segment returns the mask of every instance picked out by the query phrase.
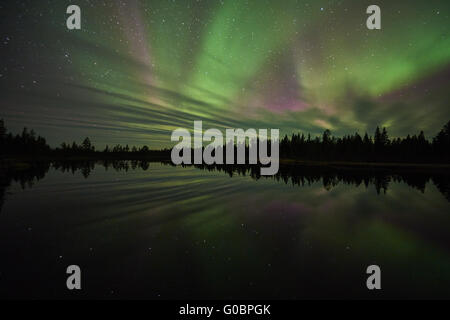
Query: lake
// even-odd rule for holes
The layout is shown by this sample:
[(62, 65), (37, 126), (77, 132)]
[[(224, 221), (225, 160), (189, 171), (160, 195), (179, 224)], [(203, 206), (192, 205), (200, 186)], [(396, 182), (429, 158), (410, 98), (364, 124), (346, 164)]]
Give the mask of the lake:
[[(205, 299), (404, 298), (450, 298), (450, 181), (448, 173), (394, 172), (371, 170), (351, 170), (298, 167), (281, 168), (278, 177), (261, 177), (249, 171), (201, 167), (177, 167), (162, 163), (123, 162), (111, 163), (83, 163), (41, 164), (22, 172), (8, 172), (3, 179), (0, 215), (0, 297), (5, 298), (96, 298)], [(66, 287), (66, 267), (77, 264), (82, 269), (82, 291), (69, 291)], [(366, 267), (374, 264), (381, 268), (381, 290), (368, 290), (366, 286)]]

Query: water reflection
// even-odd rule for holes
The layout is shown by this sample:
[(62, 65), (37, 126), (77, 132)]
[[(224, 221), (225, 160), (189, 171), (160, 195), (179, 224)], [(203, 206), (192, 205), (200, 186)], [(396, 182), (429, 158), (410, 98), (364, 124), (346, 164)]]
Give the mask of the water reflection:
[[(450, 202), (450, 170), (440, 171), (436, 169), (415, 169), (399, 168), (395, 169), (383, 168), (368, 168), (315, 166), (281, 165), (277, 176), (261, 176), (259, 167), (250, 165), (220, 166), (194, 165), (195, 168), (207, 171), (217, 171), (226, 173), (230, 177), (237, 176), (248, 176), (255, 180), (264, 179), (271, 179), (295, 186), (303, 186), (321, 182), (325, 190), (329, 191), (340, 184), (348, 184), (357, 187), (363, 185), (367, 188), (372, 184), (378, 194), (387, 192), (390, 182), (403, 183), (424, 193), (426, 185), (431, 181), (444, 196)], [(66, 161), (44, 162), (31, 162), (26, 164), (21, 168), (14, 168), (8, 167), (1, 169), (0, 192), (0, 210), (3, 203), (6, 190), (12, 181), (19, 182), (23, 189), (32, 187), (35, 183), (44, 178), (48, 171), (52, 168), (61, 172), (82, 173), (83, 177), (88, 178), (96, 165), (102, 166), (107, 170), (111, 169), (119, 172), (140, 169), (147, 172), (150, 165), (150, 161), (140, 160), (121, 161), (115, 160), (103, 160), (101, 161)], [(159, 162), (164, 165), (175, 166), (169, 162)]]
[[(65, 268), (71, 264), (79, 264), (84, 272), (85, 290), (74, 297), (93, 298), (144, 298), (157, 299), (216, 298), (293, 299), (297, 298), (450, 297), (450, 204), (448, 200), (448, 177), (446, 173), (404, 170), (304, 167), (283, 166), (276, 177), (261, 177), (257, 167), (175, 167), (168, 163), (116, 161), (112, 162), (69, 162), (35, 163), (18, 170), (2, 170), (2, 200), (6, 196), (0, 216), (0, 297), (53, 298), (74, 298), (65, 288)], [(365, 268), (372, 263), (380, 265), (383, 273), (382, 292), (374, 295), (365, 288)]]
[(364, 168), (344, 167), (314, 166), (282, 165), (277, 175), (273, 176), (261, 176), (259, 173), (260, 169), (255, 166), (205, 166), (201, 165), (196, 167), (209, 171), (214, 170), (224, 171), (231, 177), (236, 174), (243, 175), (250, 175), (253, 179), (270, 178), (299, 186), (310, 185), (317, 182), (322, 182), (325, 189), (329, 191), (340, 183), (349, 184), (353, 185), (357, 187), (363, 184), (367, 187), (371, 184), (375, 186), (377, 193), (383, 192), (386, 193), (391, 182), (402, 182), (425, 193), (426, 184), (430, 181), (434, 183), (446, 198), (450, 201), (450, 171), (445, 171), (417, 169), (412, 169), (399, 168), (395, 169), (381, 168)]

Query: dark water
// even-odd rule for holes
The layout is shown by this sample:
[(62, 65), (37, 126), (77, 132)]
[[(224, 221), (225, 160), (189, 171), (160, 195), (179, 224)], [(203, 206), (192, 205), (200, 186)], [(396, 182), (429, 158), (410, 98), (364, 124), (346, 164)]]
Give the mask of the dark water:
[[(277, 178), (257, 177), (258, 169), (243, 176), (236, 172), (189, 167), (175, 167), (165, 164), (120, 162), (109, 165), (107, 169), (102, 165), (65, 163), (54, 166), (43, 164), (19, 173), (9, 171), (2, 176), (0, 224), (0, 298), (92, 298), (205, 299), (246, 298), (269, 299), (333, 298), (450, 298), (450, 180), (448, 174), (284, 167)], [(82, 290), (74, 293), (66, 289), (66, 267), (73, 264), (80, 265), (82, 272)], [(372, 264), (380, 265), (382, 274), (382, 290), (376, 292), (366, 289), (366, 267)]]

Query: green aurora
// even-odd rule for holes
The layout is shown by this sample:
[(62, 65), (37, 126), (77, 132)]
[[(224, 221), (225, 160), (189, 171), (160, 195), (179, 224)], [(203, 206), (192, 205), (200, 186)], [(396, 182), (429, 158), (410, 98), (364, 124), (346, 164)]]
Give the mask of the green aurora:
[[(211, 1), (48, 1), (17, 1), (6, 5), (7, 16), (2, 21), (1, 44), (2, 56), (0, 70), (1, 114), (9, 128), (17, 132), (24, 126), (33, 128), (55, 145), (89, 136), (98, 147), (107, 144), (146, 144), (153, 148), (171, 146), (170, 133), (179, 126), (193, 130), (193, 120), (202, 120), (205, 128), (279, 128), (282, 135), (299, 131), (317, 134), (328, 128), (336, 135), (368, 131), (372, 133), (376, 125), (385, 125), (392, 136), (402, 136), (424, 130), (428, 137), (434, 135), (450, 117), (450, 1), (376, 1), (381, 10), (382, 30), (368, 30), (366, 26), (366, 9), (373, 1)], [(66, 7), (73, 3), (79, 5), (82, 13), (82, 30), (66, 30)]]

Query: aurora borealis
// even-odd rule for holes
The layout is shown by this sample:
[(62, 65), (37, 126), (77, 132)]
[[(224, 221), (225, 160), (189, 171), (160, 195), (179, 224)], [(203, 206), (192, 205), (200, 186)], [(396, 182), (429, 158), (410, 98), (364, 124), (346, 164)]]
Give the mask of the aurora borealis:
[[(146, 144), (155, 148), (171, 146), (170, 133), (178, 127), (191, 128), (194, 120), (202, 120), (205, 128), (279, 128), (282, 135), (300, 131), (318, 134), (327, 128), (337, 135), (368, 131), (372, 133), (376, 125), (385, 125), (393, 137), (424, 130), (428, 137), (434, 135), (450, 117), (450, 1), (309, 1), (305, 0), (289, 1), (206, 1), (93, 1), (81, 0), (63, 1), (44, 1), (9, 1), (1, 6), (0, 117), (4, 118), (9, 129), (18, 132), (24, 126), (34, 129), (54, 145), (88, 136), (98, 145), (121, 143)], [(69, 31), (66, 27), (66, 9), (69, 4), (79, 4), (82, 14), (82, 29)], [(382, 30), (366, 29), (366, 9), (371, 3), (381, 7)]]

